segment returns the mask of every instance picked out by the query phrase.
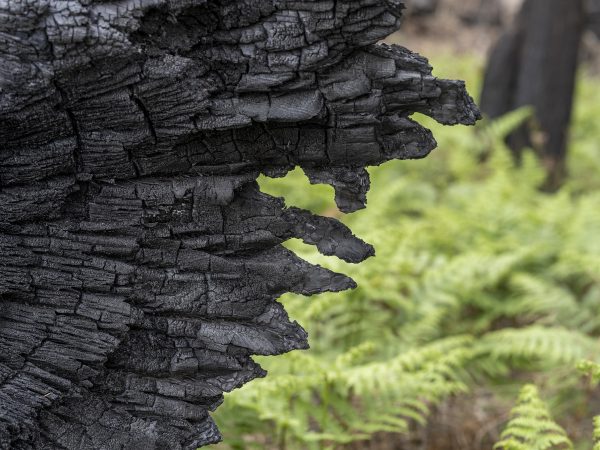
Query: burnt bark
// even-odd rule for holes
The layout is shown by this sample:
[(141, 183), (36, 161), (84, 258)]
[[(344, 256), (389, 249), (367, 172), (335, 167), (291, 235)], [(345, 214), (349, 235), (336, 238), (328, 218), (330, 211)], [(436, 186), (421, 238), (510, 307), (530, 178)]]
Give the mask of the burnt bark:
[(430, 132), (408, 117), (418, 111), (446, 124), (473, 124), (479, 115), (462, 82), (436, 79), (425, 59), (401, 47), (374, 44), (398, 28), (403, 4), (397, 1), (185, 0), (54, 1), (44, 0), (0, 0), (0, 409), (0, 449), (192, 449), (221, 439), (208, 413), (220, 404), (223, 393), (265, 374), (250, 356), (278, 354), (308, 347), (306, 332), (290, 319), (276, 299), (285, 292), (309, 294), (354, 288), (353, 280), (301, 260), (280, 244), (296, 236), (327, 254), (357, 263), (374, 254), (373, 248), (356, 237), (342, 223), (285, 205), (283, 200), (261, 193), (255, 180), (260, 173), (278, 177), (299, 165), (314, 183), (331, 183), (340, 209), (350, 212), (364, 206), (369, 182), (365, 167), (393, 159), (424, 158), (436, 145)]
[(549, 171), (548, 187), (556, 187), (564, 176), (567, 138), (572, 111), (578, 56), (582, 34), (586, 24), (584, 0), (526, 0), (514, 24), (500, 39), (491, 52), (485, 76), (481, 99), (481, 106), (483, 113), (493, 118), (523, 106), (533, 106), (541, 138), (534, 142), (531, 125), (525, 125), (510, 136), (507, 142), (518, 156), (524, 147), (537, 147)]
[(590, 30), (596, 37), (600, 39), (600, 0), (587, 0), (587, 25)]

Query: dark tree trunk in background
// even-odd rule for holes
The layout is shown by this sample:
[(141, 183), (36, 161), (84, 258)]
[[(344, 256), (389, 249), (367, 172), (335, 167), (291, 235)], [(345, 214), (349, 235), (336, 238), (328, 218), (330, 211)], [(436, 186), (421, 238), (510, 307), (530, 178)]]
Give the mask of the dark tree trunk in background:
[(600, 0), (588, 0), (587, 5), (587, 21), (589, 29), (595, 34), (598, 39), (600, 39)]
[(306, 332), (288, 317), (277, 298), (288, 291), (307, 295), (353, 288), (353, 280), (302, 260), (281, 245), (296, 236), (325, 254), (360, 263), (374, 251), (337, 220), (313, 215), (260, 192), (256, 179), (260, 173), (278, 177), (299, 165), (313, 182), (333, 185), (340, 210), (349, 212), (365, 206), (369, 181), (365, 167), (394, 159), (424, 158), (436, 145), (431, 133), (408, 116), (421, 111), (444, 124), (473, 124), (479, 115), (462, 82), (436, 79), (425, 59), (401, 47), (375, 44), (398, 28), (403, 4), (395, 0), (141, 0), (8, 0), (0, 3), (0, 448), (17, 450), (192, 449), (221, 439), (209, 415), (227, 392), (265, 373), (252, 359), (253, 354), (272, 355), (308, 347)]
[(509, 146), (518, 154), (526, 145), (538, 148), (549, 172), (548, 187), (553, 188), (559, 184), (564, 174), (568, 130), (571, 117), (579, 49), (583, 30), (585, 25), (584, 0), (526, 0), (514, 24), (501, 38), (491, 53), (485, 76), (481, 100), (482, 112), (493, 118), (523, 106), (533, 106), (539, 128), (539, 139), (534, 138), (530, 123), (508, 138)]
[(418, 16), (427, 16), (435, 13), (440, 3), (440, 0), (411, 0), (408, 6), (408, 10), (411, 15)]

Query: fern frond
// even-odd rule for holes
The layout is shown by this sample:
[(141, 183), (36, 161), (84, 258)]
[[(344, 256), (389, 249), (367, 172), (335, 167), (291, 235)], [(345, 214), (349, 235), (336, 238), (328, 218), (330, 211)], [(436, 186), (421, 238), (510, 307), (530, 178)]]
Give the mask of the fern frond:
[(533, 117), (534, 112), (531, 107), (523, 107), (506, 114), (487, 123), (486, 129), (493, 139), (497, 141), (504, 139), (527, 120)]
[(583, 375), (589, 377), (591, 384), (595, 387), (600, 381), (600, 364), (589, 360), (583, 360), (578, 363), (577, 366), (578, 371)]
[(573, 450), (573, 445), (563, 429), (552, 419), (546, 405), (540, 398), (537, 388), (533, 385), (526, 385), (521, 390), (516, 405), (511, 412), (511, 418), (501, 436), (502, 440), (494, 445), (494, 450), (548, 450), (552, 449)]
[(476, 351), (481, 355), (488, 355), (492, 358), (507, 360), (517, 363), (523, 363), (527, 365), (531, 363), (574, 364), (580, 360), (592, 357), (600, 352), (600, 344), (598, 340), (577, 331), (559, 327), (545, 327), (535, 325), (523, 328), (508, 328), (486, 334), (476, 345)]
[(593, 450), (600, 450), (600, 416), (597, 416), (593, 418), (594, 429), (593, 435), (594, 439), (594, 445)]

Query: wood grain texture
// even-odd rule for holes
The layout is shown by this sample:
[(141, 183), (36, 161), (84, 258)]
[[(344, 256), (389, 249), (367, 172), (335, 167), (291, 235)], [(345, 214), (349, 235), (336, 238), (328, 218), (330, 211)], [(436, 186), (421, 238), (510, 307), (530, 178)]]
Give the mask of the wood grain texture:
[(222, 394), (266, 373), (250, 357), (277, 354), (308, 347), (306, 332), (288, 317), (276, 298), (289, 291), (307, 295), (355, 287), (352, 279), (305, 262), (280, 245), (295, 236), (329, 254), (357, 264), (375, 252), (336, 219), (315, 216), (259, 191), (258, 175), (281, 176), (299, 165), (313, 182), (333, 185), (339, 207), (348, 212), (364, 207), (369, 181), (365, 167), (394, 159), (424, 158), (436, 145), (430, 132), (408, 117), (418, 111), (446, 124), (473, 124), (479, 115), (462, 82), (436, 79), (425, 59), (401, 47), (375, 43), (398, 28), (403, 5), (395, 0), (292, 1), (288, 0), (0, 0), (0, 449), (192, 449), (221, 439), (209, 415), (222, 401)]

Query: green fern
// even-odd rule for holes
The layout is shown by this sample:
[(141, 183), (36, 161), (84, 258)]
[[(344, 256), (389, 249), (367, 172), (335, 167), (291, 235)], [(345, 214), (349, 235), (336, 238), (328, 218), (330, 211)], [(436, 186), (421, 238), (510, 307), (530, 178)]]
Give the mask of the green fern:
[(504, 450), (539, 450), (562, 449), (573, 449), (573, 445), (562, 428), (553, 421), (544, 402), (540, 399), (537, 388), (533, 385), (526, 385), (521, 390), (516, 405), (511, 412), (511, 418), (501, 436), (502, 440), (495, 445), (493, 449)]
[(570, 330), (560, 327), (545, 327), (534, 325), (519, 329), (509, 328), (487, 333), (478, 345), (478, 351), (482, 352), (495, 359), (512, 359), (514, 363), (518, 364), (523, 361), (528, 364), (539, 362), (558, 364), (568, 364), (572, 365), (583, 358), (590, 357), (600, 352), (600, 342), (596, 339), (574, 330)]
[(594, 425), (594, 445), (593, 450), (600, 450), (600, 416), (596, 416), (593, 421)]
[[(227, 399), (223, 410), (239, 411), (245, 409), (254, 409), (261, 420), (269, 423), (280, 441), (283, 434), (304, 448), (314, 445), (316, 449), (325, 442), (345, 443), (368, 438), (375, 431), (408, 432), (411, 422), (425, 424), (430, 408), (449, 396), (466, 391), (461, 371), (466, 359), (471, 358), (469, 338), (452, 338), (412, 351), (406, 352), (391, 360), (359, 364), (372, 350), (372, 345), (366, 344), (352, 349), (329, 363), (315, 358), (307, 354), (294, 354), (288, 358), (289, 366), (270, 373), (268, 379), (255, 381), (253, 385), (241, 389)], [(376, 404), (364, 400), (377, 396)], [(233, 413), (231, 419), (239, 427), (238, 419)], [(225, 430), (232, 426), (232, 421), (225, 424)]]
[(592, 387), (596, 387), (600, 381), (600, 364), (590, 360), (583, 360), (578, 363), (577, 368), (580, 373), (585, 376), (589, 378), (590, 383)]

